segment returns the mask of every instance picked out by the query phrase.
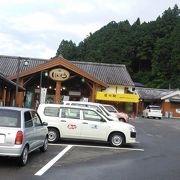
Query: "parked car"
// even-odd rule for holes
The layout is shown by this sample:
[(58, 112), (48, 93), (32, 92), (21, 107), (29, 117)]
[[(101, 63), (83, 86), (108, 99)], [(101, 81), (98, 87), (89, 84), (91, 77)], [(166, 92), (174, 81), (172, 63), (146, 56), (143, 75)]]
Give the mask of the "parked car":
[(118, 112), (118, 111), (114, 106), (106, 104), (103, 104), (103, 108), (104, 106), (106, 110), (111, 114), (116, 117), (121, 121), (124, 122), (128, 122), (129, 118), (128, 114), (127, 114), (123, 112)]
[(143, 109), (143, 112), (142, 117), (151, 118), (157, 118), (161, 119), (162, 118), (162, 114), (160, 106), (152, 105), (148, 105), (145, 109), (144, 111)]
[(63, 101), (64, 106), (65, 105), (69, 105), (78, 106), (91, 108), (96, 110), (105, 116), (107, 116), (105, 117), (112, 120), (113, 119), (115, 121), (119, 121), (119, 120), (116, 116), (112, 115), (108, 110), (107, 111), (105, 107), (103, 107), (103, 105), (99, 103), (88, 102), (78, 101)]
[(97, 110), (85, 107), (67, 105), (53, 104), (40, 104), (38, 108), (38, 112), (42, 120), (48, 123), (48, 127), (49, 133), (48, 137), (49, 142), (53, 143), (61, 139), (66, 139), (64, 138), (73, 139), (77, 139), (92, 140), (109, 142), (113, 146), (119, 147), (126, 143), (136, 143), (136, 132), (135, 127), (127, 123), (113, 121), (108, 119), (100, 113)]
[(23, 108), (9, 107), (0, 107), (0, 156), (4, 156), (17, 157), (18, 159), (19, 164), (23, 166), (27, 164), (28, 158), (28, 154), (36, 149), (40, 148), (40, 152), (45, 152), (47, 150), (48, 146), (48, 134), (47, 123), (42, 123), (42, 122), (39, 116), (35, 110)]

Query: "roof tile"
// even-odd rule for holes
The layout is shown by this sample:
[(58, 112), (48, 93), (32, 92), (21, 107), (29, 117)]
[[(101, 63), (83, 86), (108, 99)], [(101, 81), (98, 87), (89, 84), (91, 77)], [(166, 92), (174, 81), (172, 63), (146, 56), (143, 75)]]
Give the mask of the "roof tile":
[(148, 88), (144, 88), (136, 87), (136, 90), (141, 99), (147, 100), (151, 100), (155, 99), (153, 100), (158, 100), (167, 95), (173, 92), (174, 92), (174, 90), (162, 89)]
[[(98, 79), (108, 84), (115, 85), (134, 86), (134, 84), (127, 70), (125, 65), (113, 64), (97, 63), (87, 62), (73, 61), (69, 61), (80, 69), (86, 72), (97, 79)], [(21, 58), (20, 71), (21, 72), (32, 68), (36, 66), (47, 62), (50, 59), (42, 59), (25, 57), (11, 56), (0, 55), (0, 72), (4, 74), (6, 76), (11, 76), (17, 73), (18, 59), (19, 58)], [(27, 66), (23, 66), (23, 61), (29, 61), (29, 65)]]

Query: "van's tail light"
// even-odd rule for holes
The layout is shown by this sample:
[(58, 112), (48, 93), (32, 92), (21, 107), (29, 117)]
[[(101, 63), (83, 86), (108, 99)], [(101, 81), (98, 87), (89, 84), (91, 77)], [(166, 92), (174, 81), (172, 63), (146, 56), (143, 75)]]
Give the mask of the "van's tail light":
[(18, 131), (16, 135), (15, 144), (19, 144), (17, 145), (22, 144), (23, 140), (23, 132), (22, 131)]

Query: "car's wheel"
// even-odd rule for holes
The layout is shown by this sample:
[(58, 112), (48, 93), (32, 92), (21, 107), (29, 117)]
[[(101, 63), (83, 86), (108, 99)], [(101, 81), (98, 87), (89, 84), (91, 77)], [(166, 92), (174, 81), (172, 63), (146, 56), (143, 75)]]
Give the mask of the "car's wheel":
[(25, 146), (21, 155), (19, 158), (19, 165), (24, 166), (27, 164), (28, 159), (28, 155), (29, 151), (28, 146)]
[(51, 143), (57, 142), (58, 141), (60, 136), (59, 137), (59, 133), (57, 129), (53, 128), (48, 128), (48, 141)]
[(125, 122), (127, 121), (123, 118), (119, 118), (119, 121)]
[(121, 133), (114, 133), (110, 135), (109, 140), (110, 144), (113, 146), (118, 147), (122, 146), (125, 142), (125, 138), (123, 134)]
[(46, 137), (45, 139), (42, 147), (40, 147), (40, 151), (42, 152), (46, 152), (48, 148), (48, 138)]

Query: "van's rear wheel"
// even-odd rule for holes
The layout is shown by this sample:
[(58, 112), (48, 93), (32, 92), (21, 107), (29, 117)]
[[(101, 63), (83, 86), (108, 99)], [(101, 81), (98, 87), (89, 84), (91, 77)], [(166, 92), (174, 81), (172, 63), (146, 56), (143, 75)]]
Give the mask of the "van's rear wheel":
[(111, 146), (118, 147), (122, 146), (125, 142), (125, 138), (123, 134), (121, 133), (115, 133), (111, 134), (109, 138), (109, 143), (110, 141)]
[(58, 141), (60, 136), (58, 130), (54, 128), (48, 128), (48, 140), (50, 143), (54, 143)]

